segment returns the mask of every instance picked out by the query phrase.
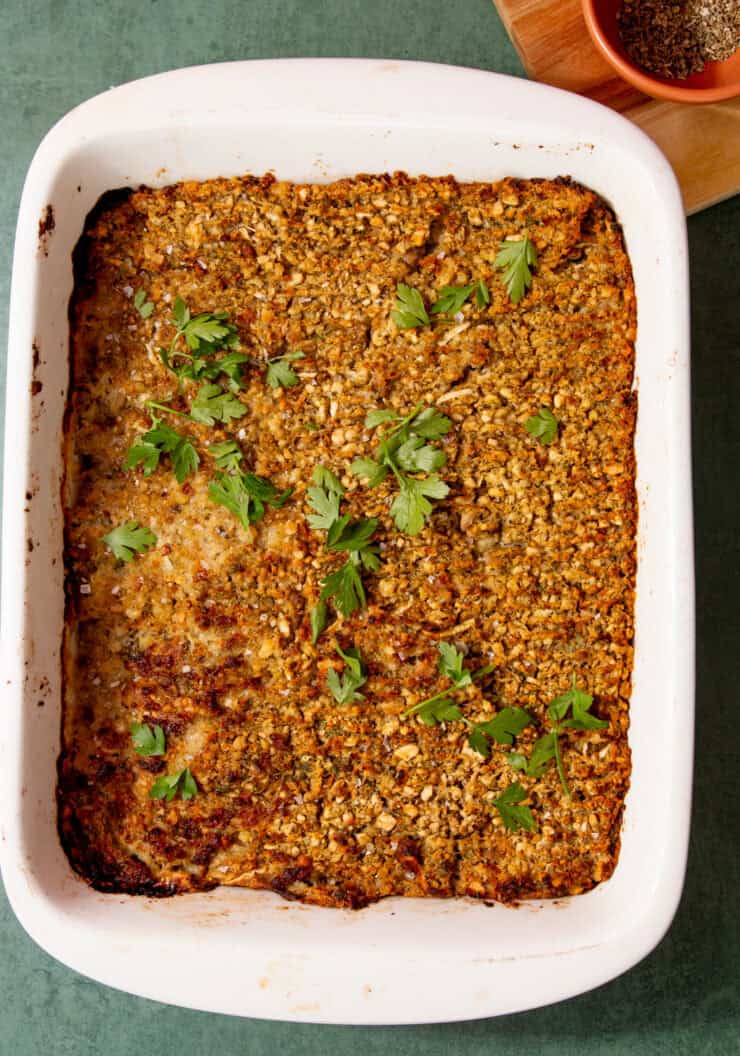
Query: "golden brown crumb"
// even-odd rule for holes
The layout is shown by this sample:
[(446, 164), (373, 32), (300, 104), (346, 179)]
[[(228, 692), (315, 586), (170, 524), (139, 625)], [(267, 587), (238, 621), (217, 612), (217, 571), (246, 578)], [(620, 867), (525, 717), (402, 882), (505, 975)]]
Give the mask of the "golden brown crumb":
[[(238, 883), (329, 906), (360, 906), (385, 896), (472, 896), (503, 900), (583, 892), (610, 875), (617, 860), (622, 809), (630, 768), (627, 734), (632, 657), (636, 511), (633, 458), (635, 301), (630, 265), (614, 215), (596, 194), (569, 181), (513, 180), (480, 185), (395, 174), (300, 186), (263, 178), (220, 179), (134, 193), (100, 206), (79, 246), (72, 316), (72, 393), (68, 426), (66, 556), (68, 593), (63, 750), (60, 766), (60, 832), (73, 866), (98, 889), (161, 894)], [(249, 413), (229, 428), (184, 425), (203, 457), (197, 474), (179, 486), (166, 460), (150, 477), (122, 469), (127, 449), (148, 425), (144, 399), (179, 399), (157, 351), (172, 339), (171, 307), (179, 294), (194, 311), (228, 311), (251, 358), (241, 399)], [(458, 644), (472, 668), (495, 663), (494, 675), (457, 698), (468, 717), (479, 721), (505, 705), (525, 706), (538, 720), (516, 742), (525, 755), (545, 728), (546, 705), (576, 676), (609, 728), (563, 736), (563, 759), (573, 798), (565, 798), (552, 765), (537, 781), (511, 770), (499, 745), (486, 760), (468, 748), (462, 722), (429, 727), (401, 712), (445, 685), (436, 667), (440, 640)], [(400, 535), (389, 517), (392, 481), (372, 490), (347, 471), (354, 457), (372, 455), (375, 437), (362, 426), (367, 410), (384, 405), (406, 412), (419, 402), (439, 407), (454, 423), (443, 443), (449, 492), (418, 537)], [(306, 522), (305, 491), (317, 462), (341, 476), (348, 513), (380, 518), (381, 569), (365, 576), (368, 608), (334, 624), (313, 646), (308, 619), (326, 573), (341, 563)], [(208, 500), (209, 443), (237, 436), (250, 469), (295, 494), (247, 533), (228, 511)], [(487, 282), (493, 301), (484, 311), (470, 303), (454, 325), (399, 331), (390, 318), (397, 281), (410, 284), (431, 304), (442, 285)], [(538, 251), (533, 288), (512, 306), (493, 262), (503, 239), (528, 233)], [(340, 708), (326, 687), (337, 644), (358, 646), (369, 667), (364, 699)], [(100, 540), (112, 527), (132, 518), (152, 528), (159, 544), (127, 565), (119, 565)], [(491, 803), (516, 778), (526, 787), (539, 831), (510, 833)], [(157, 776), (189, 766), (200, 789), (195, 800), (152, 801), (147, 794)], [(161, 724), (167, 735), (167, 758), (136, 756), (128, 732), (133, 721)], [(300, 350), (297, 386), (273, 391), (265, 385), (264, 362)], [(542, 404), (552, 408), (562, 424), (555, 444), (543, 447), (523, 427)], [(145, 321), (132, 307), (139, 288), (156, 307)], [(186, 381), (183, 410), (196, 388)]]

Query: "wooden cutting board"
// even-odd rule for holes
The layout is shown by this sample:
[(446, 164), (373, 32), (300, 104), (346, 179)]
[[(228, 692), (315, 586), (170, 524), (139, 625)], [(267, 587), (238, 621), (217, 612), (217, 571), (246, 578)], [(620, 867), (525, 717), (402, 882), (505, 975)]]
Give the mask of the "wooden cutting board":
[(619, 78), (593, 45), (582, 16), (580, 0), (493, 0), (530, 78), (585, 95), (618, 111), (641, 127), (657, 144), (672, 164), (681, 186), (687, 213), (695, 212), (740, 192), (740, 99), (705, 105), (680, 104), (650, 99)]

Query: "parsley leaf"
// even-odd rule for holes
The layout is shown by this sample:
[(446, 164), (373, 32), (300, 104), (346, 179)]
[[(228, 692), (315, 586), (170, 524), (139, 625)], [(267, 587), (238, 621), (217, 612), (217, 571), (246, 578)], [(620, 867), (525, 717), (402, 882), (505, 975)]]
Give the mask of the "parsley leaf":
[(307, 496), (309, 504), (315, 512), (306, 518), (310, 526), (315, 530), (324, 530), (328, 531), (339, 518), (340, 495), (334, 491), (328, 491), (321, 487), (314, 486), (307, 489)]
[(268, 360), (267, 365), (266, 381), (270, 388), (275, 389), (279, 387), (287, 388), (295, 386), (300, 382), (298, 376), (289, 363), (305, 357), (303, 352), (291, 352), (278, 357)]
[(157, 537), (149, 528), (139, 525), (138, 521), (132, 520), (120, 525), (104, 536), (103, 540), (110, 548), (117, 559), (126, 563), (133, 559), (135, 553), (142, 553), (157, 542)]
[[(565, 729), (584, 730), (605, 729), (609, 723), (590, 714), (593, 701), (592, 695), (577, 687), (575, 675), (573, 675), (571, 688), (565, 693), (553, 699), (548, 706), (547, 713), (551, 729), (535, 742), (528, 761), (521, 753), (511, 753), (508, 757), (509, 764), (516, 769), (520, 769), (529, 777), (541, 777), (550, 762), (554, 759), (562, 788), (567, 797), (571, 797), (566, 778), (561, 755), (559, 736)], [(567, 717), (570, 710), (571, 718)]]
[(131, 739), (136, 752), (142, 756), (156, 756), (165, 754), (165, 733), (160, 725), (151, 726), (147, 724), (132, 723), (130, 727)]
[(408, 329), (430, 324), (430, 319), (425, 308), (421, 294), (415, 289), (402, 283), (397, 283), (396, 298), (394, 310), (391, 314), (392, 319), (399, 329)]
[(472, 683), (472, 677), (470, 671), (463, 668), (465, 658), (463, 653), (456, 648), (452, 643), (440, 642), (437, 647), (440, 654), (438, 668), (440, 672), (451, 680), (459, 689)]
[(364, 699), (364, 695), (357, 691), (367, 680), (364, 666), (359, 651), (354, 647), (348, 648), (345, 653), (338, 644), (335, 649), (345, 663), (345, 670), (341, 678), (333, 667), (327, 673), (327, 682), (336, 702), (341, 705)]
[(252, 522), (251, 497), (240, 475), (218, 473), (214, 479), (209, 483), (208, 496), (216, 505), (221, 505), (230, 511), (241, 523), (248, 530)]
[(527, 798), (527, 793), (519, 782), (513, 782), (498, 798), (494, 800), (492, 805), (496, 808), (506, 828), (511, 831), (515, 832), (521, 829), (528, 831), (536, 831), (536, 824), (529, 807), (517, 805)]
[(433, 407), (427, 407), (412, 415), (408, 423), (408, 432), (429, 439), (438, 439), (447, 434), (451, 428), (452, 424), (451, 420)]
[(248, 472), (238, 473), (220, 473), (209, 483), (208, 495), (213, 502), (226, 508), (249, 530), (250, 525), (262, 519), (265, 511), (265, 504), (277, 508), (282, 507), (292, 494), (292, 488), (281, 493), (269, 480)]
[(241, 463), (243, 459), (243, 455), (239, 447), (235, 441), (231, 440), (209, 445), (208, 452), (214, 459), (216, 468), (223, 471), (233, 473), (239, 472)]
[(503, 745), (512, 745), (514, 737), (518, 736), (533, 720), (525, 710), (519, 707), (505, 707), (490, 719), (473, 724), (467, 741), (473, 749), (486, 758), (491, 754), (489, 739)]
[(476, 285), (476, 303), (478, 308), (483, 308), (491, 303), (491, 296), (488, 287), (483, 279), (479, 279)]
[(310, 611), (310, 621), (312, 637), (312, 642), (314, 645), (327, 625), (327, 606), (325, 601), (321, 600)]
[(346, 617), (366, 605), (366, 597), (360, 576), (357, 569), (357, 563), (350, 556), (342, 567), (325, 577), (320, 596), (320, 601), (333, 600), (339, 612)]
[(146, 319), (150, 317), (154, 309), (154, 305), (151, 301), (147, 301), (147, 295), (143, 288), (139, 288), (135, 293), (133, 301), (134, 307), (142, 319)]
[(446, 461), (446, 456), (443, 451), (425, 443), (423, 436), (413, 435), (399, 446), (395, 454), (397, 465), (405, 471), (413, 473), (430, 473), (442, 467)]
[(188, 767), (173, 775), (163, 775), (156, 780), (149, 792), (150, 799), (162, 799), (168, 802), (174, 799), (179, 792), (181, 800), (191, 800), (198, 794), (198, 787)]
[(464, 668), (464, 655), (451, 644), (442, 642), (437, 646), (440, 655), (438, 663), (438, 671), (453, 682), (453, 686), (419, 702), (403, 712), (402, 717), (407, 717), (416, 714), (429, 726), (442, 721), (462, 720), (470, 726), (476, 725), (466, 719), (458, 707), (452, 702), (451, 695), (485, 676), (493, 669), (492, 665), (487, 665), (473, 673)]
[(515, 737), (534, 721), (524, 709), (517, 707), (505, 707), (490, 719), (479, 723), (469, 720), (452, 700), (451, 695), (469, 686), (492, 671), (494, 665), (486, 665), (473, 673), (464, 666), (464, 654), (451, 643), (441, 642), (437, 647), (440, 654), (438, 665), (439, 671), (453, 683), (452, 687), (444, 690), (418, 703), (403, 713), (402, 718), (416, 713), (428, 726), (438, 722), (460, 720), (469, 727), (468, 745), (486, 759), (491, 755), (490, 741), (511, 746)]
[(376, 548), (370, 544), (370, 540), (377, 527), (377, 518), (363, 518), (355, 522), (349, 521), (348, 514), (333, 523), (329, 530), (326, 545), (326, 549), (340, 551), (344, 550), (361, 552), (369, 548), (374, 550)]
[(378, 546), (371, 541), (377, 526), (377, 520), (365, 518), (352, 522), (349, 514), (340, 515), (341, 497), (344, 490), (337, 477), (323, 466), (316, 466), (312, 478), (316, 485), (307, 489), (308, 502), (314, 513), (306, 515), (311, 528), (327, 531), (326, 550), (348, 553), (345, 564), (326, 576), (322, 584), (319, 603), (310, 613), (312, 639), (314, 644), (327, 624), (326, 600), (332, 599), (338, 611), (345, 617), (367, 604), (359, 568), (375, 571), (380, 565)]
[(151, 475), (156, 469), (163, 454), (169, 454), (178, 483), (183, 483), (188, 476), (196, 471), (200, 460), (196, 450), (189, 440), (152, 415), (152, 423), (150, 429), (145, 433), (129, 448), (123, 467), (130, 470), (142, 463), (145, 477)]
[(396, 525), (400, 531), (413, 536), (420, 533), (433, 509), (432, 505), (428, 500), (429, 498), (442, 499), (449, 493), (449, 488), (436, 473), (422, 480), (405, 477), (400, 482), (400, 491), (391, 505), (390, 512)]
[(516, 768), (524, 770), (526, 776), (536, 778), (542, 776), (550, 761), (556, 757), (556, 736), (554, 732), (543, 734), (534, 744), (529, 759), (524, 768), (517, 764)]
[(571, 708), (572, 718), (562, 721), (562, 727), (580, 730), (603, 729), (608, 727), (608, 722), (590, 714), (593, 701), (593, 696), (576, 687), (575, 675), (573, 677), (571, 689), (564, 694), (554, 699), (548, 709), (548, 715), (555, 719), (564, 719), (568, 708)]
[[(167, 368), (177, 376), (179, 380), (213, 381), (222, 373), (227, 374), (231, 391), (238, 391), (242, 386), (241, 366), (248, 361), (249, 357), (236, 350), (240, 343), (236, 327), (230, 323), (226, 312), (201, 313), (193, 317), (182, 299), (177, 297), (174, 304), (172, 321), (176, 331), (169, 348), (160, 348), (160, 357)], [(212, 358), (216, 351), (229, 350), (220, 360)], [(181, 349), (182, 338), (188, 351)]]
[(424, 724), (432, 726), (445, 721), (454, 721), (463, 719), (463, 715), (459, 707), (447, 696), (436, 696), (427, 700), (416, 706), (415, 712)]
[(323, 488), (328, 492), (333, 493), (339, 496), (343, 495), (345, 490), (341, 483), (334, 473), (322, 465), (318, 465), (314, 469), (312, 475), (313, 482), (319, 487)]
[[(405, 418), (388, 409), (380, 409), (369, 413), (365, 420), (365, 428), (374, 428), (383, 423), (393, 422), (398, 423), (382, 436), (375, 453), (375, 459), (357, 458), (350, 466), (350, 472), (367, 480), (368, 486), (375, 487), (385, 479), (390, 469), (399, 484), (399, 492), (391, 505), (390, 512), (397, 527), (406, 534), (415, 535), (422, 530), (433, 509), (429, 499), (445, 498), (450, 489), (434, 471), (446, 464), (445, 452), (426, 442), (444, 437), (451, 427), (452, 422), (435, 408), (418, 405)], [(430, 474), (422, 480), (406, 475), (410, 473)]]
[(525, 426), (526, 431), (539, 440), (544, 445), (548, 445), (554, 441), (557, 436), (559, 421), (547, 406), (541, 406), (538, 414), (534, 415), (527, 419)]
[(449, 315), (455, 315), (462, 307), (476, 288), (476, 284), (461, 286), (446, 286), (441, 289), (438, 294), (438, 298), (432, 306), (430, 310), (431, 314), (437, 314), (441, 313)]
[(186, 344), (192, 351), (201, 354), (206, 350), (212, 351), (218, 348), (234, 348), (239, 346), (238, 333), (235, 326), (228, 321), (228, 312), (207, 312), (192, 316), (184, 301), (178, 296), (175, 300), (173, 308), (173, 322), (177, 330), (172, 347), (180, 336), (184, 337)]
[(518, 303), (532, 284), (532, 276), (530, 268), (536, 266), (537, 260), (536, 247), (526, 236), (522, 241), (508, 239), (504, 241), (494, 261), (494, 266), (503, 270), (503, 280), (512, 303)]
[(368, 412), (364, 422), (365, 428), (370, 429), (374, 429), (380, 424), (390, 421), (402, 421), (402, 416), (396, 414), (393, 410), (381, 408)]
[(163, 449), (150, 443), (144, 442), (141, 438), (129, 448), (124, 464), (124, 469), (129, 469), (136, 468), (139, 464), (143, 465), (145, 476), (149, 476), (157, 469)]
[(233, 419), (242, 418), (247, 412), (246, 407), (231, 393), (225, 392), (219, 385), (207, 384), (200, 388), (191, 406), (190, 417), (195, 421), (211, 427), (217, 421), (226, 423)]
[(389, 471), (388, 466), (379, 463), (372, 459), (366, 458), (357, 458), (350, 465), (349, 470), (353, 475), (365, 478), (368, 486), (373, 488), (379, 485), (386, 477)]

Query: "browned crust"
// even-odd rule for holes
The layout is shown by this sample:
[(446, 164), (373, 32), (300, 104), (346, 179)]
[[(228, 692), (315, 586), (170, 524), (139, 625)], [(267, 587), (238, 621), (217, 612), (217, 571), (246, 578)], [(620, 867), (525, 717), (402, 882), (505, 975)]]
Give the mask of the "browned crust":
[[(59, 836), (75, 870), (99, 890), (161, 896), (228, 883), (273, 890), (315, 904), (356, 908), (391, 894), (512, 900), (580, 893), (611, 875), (618, 857), (623, 800), (629, 782), (628, 707), (631, 684), (636, 523), (633, 378), (635, 306), (630, 264), (613, 213), (593, 192), (569, 180), (505, 180), (491, 186), (394, 174), (302, 187), (254, 177), (193, 183), (108, 197), (90, 217), (75, 257), (76, 290), (70, 307), (72, 385), (65, 426), (66, 589), (65, 700), (59, 791)], [(250, 542), (233, 517), (207, 500), (208, 456), (196, 476), (179, 487), (166, 465), (149, 478), (120, 469), (128, 446), (147, 425), (141, 400), (173, 395), (155, 350), (171, 338), (168, 302), (179, 294), (197, 311), (224, 308), (237, 323), (244, 349), (259, 362), (292, 348), (303, 351), (300, 386), (272, 393), (260, 369), (249, 370), (241, 442), (251, 469), (295, 490), (294, 500), (255, 528)], [(461, 702), (474, 720), (508, 704), (526, 706), (541, 724), (519, 738), (525, 752), (543, 729), (547, 702), (577, 675), (610, 728), (567, 737), (564, 749), (572, 800), (563, 797), (553, 768), (537, 781), (523, 778), (538, 833), (507, 833), (490, 803), (515, 777), (499, 748), (485, 761), (466, 748), (461, 724), (430, 728), (400, 717), (409, 704), (442, 687), (434, 666), (439, 639), (467, 648), (471, 664), (496, 663), (491, 683), (471, 688)], [(399, 537), (388, 516), (390, 484), (371, 491), (345, 472), (352, 458), (372, 452), (373, 439), (361, 425), (370, 406), (412, 407), (417, 400), (438, 404), (453, 420), (443, 474), (452, 490), (420, 537)], [(384, 567), (366, 580), (369, 606), (311, 644), (307, 618), (326, 572), (337, 564), (305, 521), (305, 488), (318, 461), (343, 475), (349, 512), (379, 518)], [(388, 321), (396, 281), (416, 286), (430, 302), (441, 285), (485, 278), (494, 296), (485, 312), (465, 310), (463, 328), (400, 332)], [(533, 288), (518, 307), (510, 304), (492, 262), (501, 239), (528, 231), (540, 254)], [(365, 701), (338, 709), (325, 688), (336, 642), (360, 647), (369, 669)], [(99, 541), (112, 526), (132, 517), (156, 529), (158, 548), (120, 569)], [(201, 790), (195, 801), (152, 802), (147, 793), (156, 775), (189, 764)], [(167, 732), (167, 760), (138, 758), (127, 735), (130, 721), (159, 722)], [(542, 402), (554, 407), (563, 425), (556, 445), (543, 449), (522, 427)], [(201, 449), (231, 432), (194, 425), (187, 430)], [(130, 294), (140, 287), (156, 305), (150, 320), (139, 319)]]

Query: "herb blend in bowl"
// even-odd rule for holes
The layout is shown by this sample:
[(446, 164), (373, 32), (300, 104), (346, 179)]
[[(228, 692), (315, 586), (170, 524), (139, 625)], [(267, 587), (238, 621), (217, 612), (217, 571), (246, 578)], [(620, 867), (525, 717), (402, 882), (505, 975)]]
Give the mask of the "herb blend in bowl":
[(684, 79), (703, 70), (707, 62), (726, 60), (740, 47), (740, 0), (637, 0), (624, 0), (617, 16), (620, 37), (629, 56), (643, 68), (664, 78)]

